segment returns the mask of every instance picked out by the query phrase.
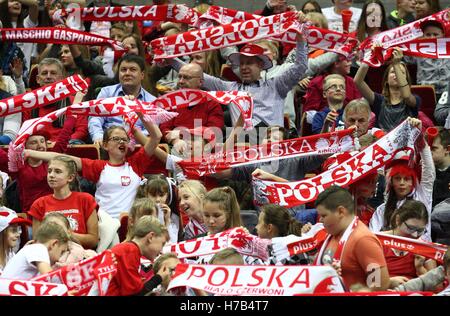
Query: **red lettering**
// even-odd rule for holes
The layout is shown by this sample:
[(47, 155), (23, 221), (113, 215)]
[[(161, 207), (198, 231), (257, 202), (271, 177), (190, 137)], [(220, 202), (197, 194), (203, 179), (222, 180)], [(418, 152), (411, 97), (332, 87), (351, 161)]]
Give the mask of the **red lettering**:
[(255, 279), (257, 282), (253, 284), (249, 283), (246, 285), (254, 287), (261, 285), (263, 281), (263, 277), (258, 275), (257, 272), (265, 272), (266, 270), (266, 268), (257, 268), (253, 270), (251, 275), (253, 279)]
[[(193, 241), (188, 241), (184, 243), (179, 244), (179, 250), (181, 253), (188, 254), (188, 255), (196, 252), (200, 248), (201, 242), (200, 240), (191, 240)], [(192, 245), (193, 243), (194, 247), (191, 251), (189, 251), (186, 249), (186, 245), (189, 245), (187, 244)]]
[[(229, 275), (229, 273), (227, 269), (223, 267), (218, 267), (214, 269), (213, 269), (210, 274), (208, 278), (208, 283), (215, 286), (221, 286), (226, 283)], [(214, 276), (215, 276), (217, 272), (221, 272), (219, 271), (223, 271), (224, 275), (222, 281), (218, 283), (214, 284), (212, 280)]]
[[(206, 272), (205, 268), (200, 266), (193, 266), (191, 270), (191, 272), (187, 279), (188, 281), (191, 277), (195, 277), (200, 278), (204, 276)], [(195, 274), (197, 270), (201, 273), (198, 275)]]
[(238, 284), (236, 283), (239, 276), (240, 270), (240, 268), (236, 268), (234, 276), (232, 282), (231, 286), (243, 286), (243, 284)]
[(296, 279), (288, 286), (292, 288), (296, 284), (304, 284), (306, 288), (309, 288), (310, 286), (309, 274), (309, 270), (306, 268), (304, 269), (302, 269), (296, 278)]

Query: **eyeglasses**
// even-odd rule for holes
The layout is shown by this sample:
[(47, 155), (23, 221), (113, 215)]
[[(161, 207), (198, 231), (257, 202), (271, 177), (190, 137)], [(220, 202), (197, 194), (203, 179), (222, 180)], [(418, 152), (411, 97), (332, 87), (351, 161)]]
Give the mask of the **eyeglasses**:
[(195, 78), (201, 78), (198, 76), (190, 76), (186, 75), (178, 74), (178, 79), (180, 79), (178, 80), (183, 79), (188, 81)]
[(345, 90), (345, 85), (333, 85), (329, 86), (327, 89), (326, 87), (326, 91), (330, 90), (337, 91), (338, 89), (341, 90)]
[(123, 143), (127, 144), (131, 141), (127, 138), (123, 138), (116, 136), (110, 138), (107, 140), (111, 141), (111, 140), (115, 142), (121, 144), (119, 143)]
[(409, 234), (412, 234), (417, 233), (419, 236), (424, 234), (426, 232), (426, 228), (419, 228), (409, 225), (405, 222), (402, 223), (404, 223)]

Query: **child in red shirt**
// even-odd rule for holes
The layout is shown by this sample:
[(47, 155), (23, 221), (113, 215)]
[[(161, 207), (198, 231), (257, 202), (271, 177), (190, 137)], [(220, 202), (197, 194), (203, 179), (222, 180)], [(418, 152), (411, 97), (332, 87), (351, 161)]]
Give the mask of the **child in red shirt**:
[(117, 273), (111, 281), (106, 296), (113, 296), (143, 295), (152, 290), (168, 277), (170, 271), (166, 265), (163, 265), (155, 275), (151, 279), (144, 283), (139, 273), (141, 261), (141, 255), (152, 261), (159, 255), (164, 245), (169, 238), (167, 229), (161, 224), (157, 218), (149, 215), (145, 215), (139, 219), (134, 228), (134, 238), (129, 242), (125, 242), (115, 246), (110, 250), (115, 254), (117, 261)]
[(98, 242), (98, 219), (96, 211), (97, 207), (95, 200), (90, 194), (82, 192), (72, 192), (70, 186), (71, 184), (76, 182), (77, 172), (76, 163), (71, 159), (65, 156), (56, 156), (49, 162), (48, 166), (47, 181), (50, 188), (53, 189), (53, 194), (42, 197), (36, 200), (32, 205), (28, 214), (33, 218), (33, 233), (37, 230), (46, 213), (54, 212), (58, 212), (62, 214), (69, 220), (74, 236), (84, 248), (95, 248)]

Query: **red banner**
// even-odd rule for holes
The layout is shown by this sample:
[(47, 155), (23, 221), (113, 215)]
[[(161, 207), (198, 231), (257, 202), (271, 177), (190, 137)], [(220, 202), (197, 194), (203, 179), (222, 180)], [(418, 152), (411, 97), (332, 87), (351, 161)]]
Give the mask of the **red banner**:
[(0, 29), (0, 40), (4, 41), (36, 43), (68, 44), (69, 45), (76, 44), (81, 45), (110, 46), (115, 50), (123, 51), (126, 50), (122, 43), (118, 41), (98, 35), (67, 28), (43, 27), (39, 28), (6, 28)]
[(178, 163), (188, 175), (203, 176), (216, 173), (231, 168), (251, 164), (295, 157), (304, 157), (314, 155), (320, 155), (346, 151), (352, 149), (354, 145), (354, 141), (352, 137), (353, 129), (347, 129), (341, 131), (292, 139), (244, 148), (236, 148), (232, 151), (221, 152), (204, 157), (195, 157), (191, 160), (183, 160)]
[(33, 278), (32, 281), (41, 281), (61, 284), (65, 284), (69, 291), (76, 290), (75, 296), (103, 296), (106, 294), (110, 281), (117, 271), (116, 265), (113, 261), (112, 252), (107, 250), (96, 256), (68, 266), (63, 267), (50, 273)]
[(292, 207), (304, 204), (315, 200), (319, 194), (332, 185), (347, 186), (366, 175), (377, 170), (391, 160), (398, 151), (408, 149), (413, 150), (415, 145), (415, 141), (422, 131), (412, 126), (406, 121), (405, 121), (375, 143), (350, 158), (341, 164), (322, 173), (314, 177), (296, 182), (282, 182), (266, 181), (253, 178), (253, 186), (255, 199), (255, 203), (260, 204), (277, 204), (287, 207)]
[(184, 23), (190, 25), (195, 25), (199, 17), (199, 13), (195, 10), (184, 5), (174, 4), (170, 4), (166, 5), (124, 6), (93, 7), (58, 9), (53, 15), (53, 20), (59, 21), (63, 18), (72, 15), (78, 16), (85, 21), (143, 21), (147, 20), (158, 21), (168, 21), (178, 23)]
[(62, 80), (31, 91), (23, 94), (10, 97), (6, 99), (0, 100), (0, 117), (6, 116), (12, 114), (27, 111), (53, 103), (66, 98), (78, 92), (82, 92), (87, 90), (89, 86), (89, 79), (84, 79), (78, 75), (74, 75)]
[(18, 280), (6, 279), (0, 278), (0, 296), (63, 296), (67, 294), (67, 287), (63, 284), (58, 284), (25, 280)]

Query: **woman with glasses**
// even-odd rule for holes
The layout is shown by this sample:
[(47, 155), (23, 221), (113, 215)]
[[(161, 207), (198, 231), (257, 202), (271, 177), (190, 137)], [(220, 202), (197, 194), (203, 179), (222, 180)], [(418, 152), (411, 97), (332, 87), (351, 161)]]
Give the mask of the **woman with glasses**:
[[(143, 144), (142, 148), (128, 157), (130, 139), (125, 129), (121, 126), (112, 126), (105, 131), (102, 146), (108, 155), (108, 160), (95, 160), (70, 156), (75, 161), (78, 170), (81, 170), (83, 177), (90, 181), (96, 183), (96, 189), (95, 198), (99, 206), (99, 209), (104, 211), (114, 218), (119, 219), (121, 212), (128, 212), (131, 208), (145, 171), (153, 162), (152, 156), (161, 138), (161, 132), (156, 128), (154, 123), (149, 123), (144, 120), (142, 113), (137, 113), (143, 124), (149, 132), (150, 138), (146, 137), (138, 127), (133, 129), (134, 136), (139, 143)], [(26, 156), (48, 161), (55, 157), (55, 153), (26, 150)]]
[[(422, 202), (414, 200), (408, 200), (392, 214), (390, 222), (391, 229), (384, 232), (386, 234), (414, 239), (418, 239), (426, 233), (427, 229), (427, 224), (429, 220), (428, 212), (426, 207)], [(411, 279), (421, 275), (436, 267), (436, 262), (430, 259), (426, 260), (424, 257), (408, 252), (386, 247), (384, 247), (384, 252), (391, 280), (391, 287), (395, 287)]]
[(301, 11), (305, 14), (311, 13), (314, 12), (318, 13), (322, 13), (322, 10), (320, 4), (316, 1), (306, 1), (303, 5), (301, 9)]

